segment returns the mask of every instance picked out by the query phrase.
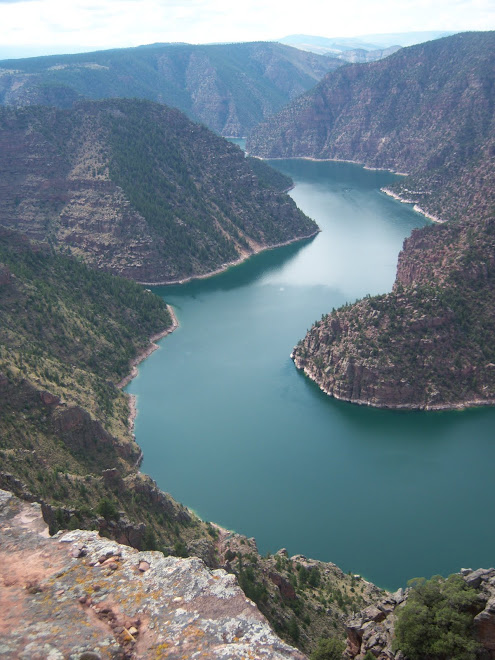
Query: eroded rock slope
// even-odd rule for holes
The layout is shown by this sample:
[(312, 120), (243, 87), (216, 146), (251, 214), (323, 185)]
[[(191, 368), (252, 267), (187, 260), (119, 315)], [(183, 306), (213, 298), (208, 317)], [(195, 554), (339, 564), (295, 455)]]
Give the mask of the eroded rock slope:
[(263, 158), (305, 157), (349, 160), (372, 167), (392, 169), (413, 176), (392, 186), (394, 193), (417, 204), (431, 214), (444, 220), (460, 218), (476, 209), (493, 210), (495, 183), (495, 116), (493, 111), (495, 100), (495, 31), (463, 33), (402, 49), (393, 55), (377, 62), (347, 66), (328, 74), (317, 86), (254, 129), (247, 142), (248, 151)]

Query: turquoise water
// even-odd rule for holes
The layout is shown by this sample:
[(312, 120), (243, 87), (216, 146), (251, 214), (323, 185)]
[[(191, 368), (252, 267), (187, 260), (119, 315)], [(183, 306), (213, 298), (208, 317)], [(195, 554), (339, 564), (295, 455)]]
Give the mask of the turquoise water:
[(160, 342), (161, 348), (140, 366), (139, 375), (127, 389), (138, 396), (137, 440), (144, 452), (143, 470), (156, 479), (160, 487), (204, 517), (256, 539), (262, 554), (286, 547), (291, 554), (300, 553), (337, 564), (344, 570), (359, 573), (383, 587), (396, 588), (417, 575), (448, 574), (468, 565), (473, 567), (494, 565), (493, 485), (495, 409), (478, 409), (453, 413), (395, 412), (359, 407), (330, 399), (295, 369), (288, 355), (316, 318), (349, 300), (391, 289), (398, 256), (404, 237), (426, 221), (421, 216), (378, 191), (395, 177), (389, 173), (368, 171), (352, 164), (291, 160), (272, 163), (295, 179), (296, 187), (290, 194), (306, 213), (316, 219), (323, 232), (310, 241), (263, 253), (217, 277), (155, 290), (174, 306), (181, 328)]

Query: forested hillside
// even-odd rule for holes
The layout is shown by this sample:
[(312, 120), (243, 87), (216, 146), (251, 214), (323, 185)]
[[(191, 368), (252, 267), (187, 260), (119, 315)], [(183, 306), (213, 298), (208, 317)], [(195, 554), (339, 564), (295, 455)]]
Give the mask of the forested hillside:
[(79, 256), (96, 267), (144, 282), (167, 282), (207, 274), (265, 248), (314, 235), (318, 229), (281, 190), (290, 187), (291, 181), (274, 173), (265, 165), (246, 158), (239, 148), (189, 120), (180, 112), (152, 102), (123, 100), (83, 102), (68, 110), (40, 107), (0, 110), (0, 225), (20, 230), (33, 238), (49, 241), (59, 248)]
[(233, 137), (245, 136), (258, 123), (281, 108), (292, 99), (315, 85), (325, 74), (341, 65), (338, 59), (304, 52), (278, 43), (250, 43), (209, 45), (161, 44), (138, 48), (119, 49), (72, 55), (63, 55), (0, 61), (0, 103), (15, 106), (42, 104), (68, 108), (79, 99), (99, 99), (116, 97), (148, 99), (179, 108), (191, 118), (201, 122), (220, 134)]
[[(149, 346), (149, 336), (171, 326), (171, 317), (164, 302), (135, 283), (92, 270), (72, 258), (57, 254), (45, 244), (33, 244), (16, 233), (0, 228), (0, 431), (0, 486), (28, 499), (43, 502), (45, 518), (55, 531), (58, 527), (94, 525), (103, 529), (113, 529), (114, 535), (142, 547), (175, 542), (180, 536), (180, 529), (191, 517), (171, 500), (158, 497), (158, 491), (150, 480), (137, 473), (140, 451), (130, 432), (128, 398), (115, 385), (128, 372), (130, 359)], [(157, 494), (153, 505), (142, 511), (143, 502), (156, 489)], [(164, 515), (168, 522), (163, 530), (158, 526)]]

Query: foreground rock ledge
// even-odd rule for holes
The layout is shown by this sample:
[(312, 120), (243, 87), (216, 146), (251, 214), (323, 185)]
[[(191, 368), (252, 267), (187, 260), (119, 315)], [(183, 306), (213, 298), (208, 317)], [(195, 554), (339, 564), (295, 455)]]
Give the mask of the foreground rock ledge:
[(209, 570), (201, 560), (165, 557), (159, 552), (141, 552), (101, 537), (96, 532), (79, 530), (62, 533), (50, 538), (38, 505), (22, 502), (6, 491), (0, 490), (0, 632), (0, 657), (27, 660), (77, 660), (161, 658), (293, 658), (303, 660), (305, 656), (279, 639), (252, 601), (246, 598), (233, 576), (222, 570)]

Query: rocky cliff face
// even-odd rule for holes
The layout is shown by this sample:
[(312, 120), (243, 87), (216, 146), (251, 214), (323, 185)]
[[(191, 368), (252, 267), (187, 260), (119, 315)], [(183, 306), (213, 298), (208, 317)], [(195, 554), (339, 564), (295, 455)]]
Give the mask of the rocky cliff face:
[(240, 535), (218, 528), (217, 550), (220, 566), (236, 575), (244, 592), (257, 603), (260, 610), (266, 615), (276, 632), (287, 641), (294, 643), (305, 652), (309, 653), (314, 650), (318, 639), (330, 637), (343, 638), (345, 634), (345, 622), (350, 612), (359, 612), (362, 608), (378, 602), (386, 592), (359, 576), (345, 573), (333, 563), (314, 560), (301, 555), (290, 556), (284, 547), (273, 555), (259, 556), (255, 539), (247, 539)]
[(407, 594), (402, 588), (398, 591), (364, 610), (348, 620), (346, 625), (347, 631), (347, 646), (345, 654), (345, 658), (363, 658), (368, 651), (380, 660), (391, 659), (402, 660), (404, 656), (400, 651), (396, 652), (392, 650), (392, 644), (394, 637), (395, 610), (406, 602)]
[(209, 570), (201, 560), (164, 557), (160, 552), (141, 552), (100, 537), (94, 532), (76, 530), (49, 538), (38, 506), (22, 503), (7, 492), (0, 490), (0, 533), (2, 634), (1, 652), (3, 657), (52, 659), (70, 657), (79, 660), (195, 657), (216, 658), (295, 658), (303, 660), (304, 655), (277, 638), (253, 602), (246, 598), (233, 577), (222, 570)]
[[(91, 465), (101, 470), (117, 465), (125, 470), (139, 461), (141, 453), (136, 442), (115, 437), (103, 428), (101, 422), (91, 417), (88, 411), (79, 406), (62, 401), (59, 396), (34, 385), (26, 379), (19, 381), (9, 378), (0, 372), (0, 403), (3, 411), (13, 416), (22, 414), (24, 410), (40, 410), (40, 417), (43, 421), (44, 431), (59, 438), (63, 443), (68, 452), (81, 456), (86, 456), (86, 465), (89, 469)], [(94, 445), (98, 445), (98, 457), (91, 458)]]
[(166, 44), (143, 48), (120, 49), (75, 55), (65, 55), (4, 61), (0, 62), (0, 103), (15, 106), (40, 104), (68, 108), (80, 99), (125, 98), (144, 98), (179, 108), (193, 120), (201, 122), (220, 134), (232, 137), (243, 137), (259, 122), (281, 109), (284, 105), (316, 84), (326, 73), (339, 67), (342, 63), (335, 58), (303, 52), (282, 44), (257, 42), (253, 43), (209, 45)]
[[(2, 490), (0, 496), (0, 594), (2, 642), (0, 648), (3, 657), (49, 659), (70, 657), (79, 660), (125, 659), (202, 657), (207, 658), (306, 658), (302, 653), (277, 637), (260, 611), (239, 587), (236, 577), (222, 569), (211, 570), (198, 558), (165, 557), (161, 552), (140, 551), (107, 539), (92, 531), (73, 530), (50, 537), (38, 504), (29, 504)], [(401, 660), (405, 656), (392, 648), (397, 611), (407, 603), (408, 591), (400, 590), (377, 601), (347, 621), (348, 641), (345, 657), (362, 659), (368, 651), (380, 660)], [(479, 612), (474, 619), (474, 636), (483, 649), (479, 657), (488, 660), (495, 658), (495, 569), (463, 569), (462, 574), (467, 584), (479, 592)], [(297, 598), (295, 589), (274, 570), (270, 579), (289, 604)], [(309, 571), (325, 567), (337, 576), (338, 568), (296, 556), (291, 561)], [(247, 562), (253, 543), (237, 543), (231, 536), (238, 553), (245, 545), (243, 556)], [(274, 557), (280, 562), (288, 558), (284, 550)]]
[(0, 111), (0, 224), (23, 232), (32, 238), (49, 241), (81, 257), (95, 267), (148, 283), (173, 281), (212, 272), (262, 249), (312, 235), (318, 230), (315, 223), (301, 213), (290, 198), (255, 173), (241, 151), (201, 126), (192, 123), (178, 111), (147, 102), (121, 100), (82, 104), (69, 111), (40, 108)]
[[(478, 140), (493, 130), (491, 110), (495, 32), (460, 34), (402, 49), (386, 59), (371, 63), (347, 66), (329, 74), (314, 88), (255, 129), (248, 140), (249, 150), (262, 157), (303, 157), (351, 159), (376, 167), (386, 167), (408, 172), (448, 164), (452, 145), (459, 146), (464, 156), (473, 140)], [(462, 154), (456, 154), (456, 160), (462, 160)]]
[(494, 284), (495, 263), (494, 220), (485, 220), (416, 230), (406, 242), (400, 255), (397, 279), (392, 293), (381, 296), (369, 297), (331, 313), (318, 321), (293, 351), (294, 362), (328, 394), (347, 401), (380, 407), (432, 409), (451, 408), (495, 403)]

